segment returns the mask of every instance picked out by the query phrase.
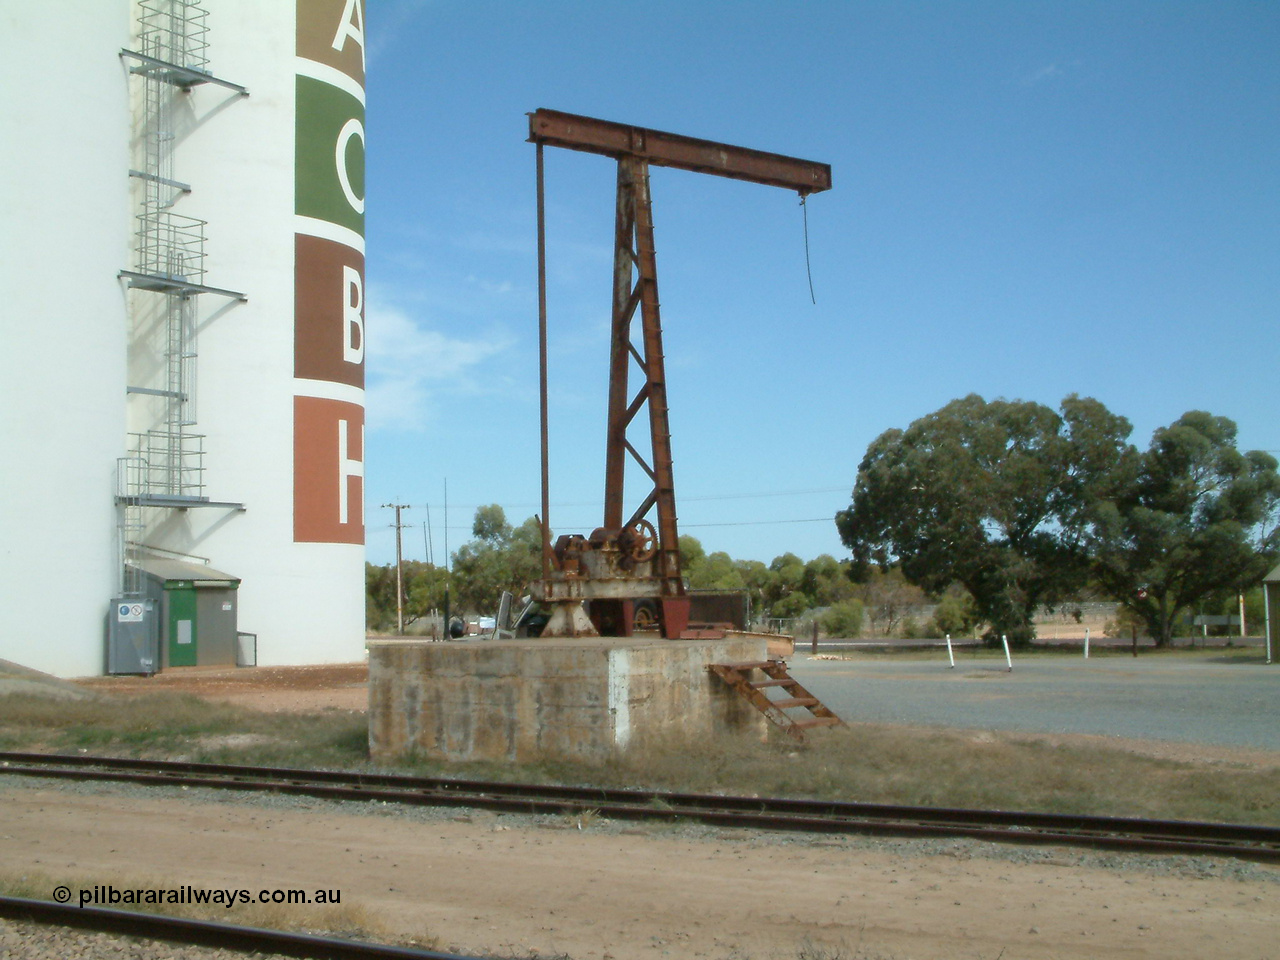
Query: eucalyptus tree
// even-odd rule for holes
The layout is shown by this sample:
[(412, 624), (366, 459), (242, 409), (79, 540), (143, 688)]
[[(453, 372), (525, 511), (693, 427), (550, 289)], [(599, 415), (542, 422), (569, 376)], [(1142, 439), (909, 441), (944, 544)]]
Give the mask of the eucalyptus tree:
[(1089, 568), (1085, 542), (1093, 503), (1114, 495), (1134, 469), (1135, 452), (1127, 441), (1131, 425), (1096, 400), (1070, 395), (1057, 411), (1033, 401), (986, 400), (975, 394), (954, 401), (902, 429), (889, 429), (869, 445), (858, 471), (851, 506), (835, 515), (843, 543), (851, 550), (855, 576), (865, 576), (873, 563), (885, 571), (897, 564), (907, 580), (934, 594), (957, 582), (972, 596), (976, 615), (990, 626), (990, 635), (1007, 634), (1013, 642), (1027, 642), (1035, 635), (1031, 619), (1037, 607), (1063, 601), (1084, 584)]
[(535, 517), (529, 517), (518, 527), (512, 527), (507, 521), (502, 507), (495, 504), (477, 508), (473, 524), (473, 540), (463, 545), (452, 556), (452, 582), (457, 603), (461, 609), (488, 614), (496, 611), (502, 591), (509, 591), (518, 597), (527, 591), (528, 585), (541, 576), (541, 525)]
[(1276, 458), (1263, 451), (1240, 452), (1236, 446), (1237, 426), (1232, 420), (1193, 410), (1156, 432), (1136, 471), (1116, 496), (1092, 505), (1089, 539), (1096, 580), (1142, 620), (1159, 645), (1169, 643), (1177, 614), (1199, 603), (1254, 586), (1275, 561), (1280, 545), (1276, 524), (1280, 487)]

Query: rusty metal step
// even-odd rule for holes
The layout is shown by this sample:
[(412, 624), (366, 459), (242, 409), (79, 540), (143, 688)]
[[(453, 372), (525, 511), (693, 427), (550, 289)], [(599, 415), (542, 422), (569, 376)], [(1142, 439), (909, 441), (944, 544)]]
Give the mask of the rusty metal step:
[[(786, 663), (780, 659), (737, 663), (709, 664), (708, 669), (715, 674), (789, 736), (802, 743), (805, 739), (804, 730), (813, 727), (844, 725), (842, 721), (797, 681), (789, 675)], [(778, 687), (796, 695), (772, 700), (762, 690), (771, 687)], [(812, 719), (798, 720), (786, 713), (789, 708), (803, 708), (809, 711)], [(763, 670), (770, 679), (750, 682), (746, 677), (755, 669)]]
[(773, 700), (772, 705), (777, 708), (782, 709), (788, 709), (801, 706), (809, 707), (819, 704), (820, 701), (814, 697), (800, 697), (796, 698), (790, 698)]
[(843, 725), (843, 721), (834, 716), (820, 716), (802, 720), (797, 720), (793, 721), (794, 726), (801, 729), (816, 727), (838, 725)]

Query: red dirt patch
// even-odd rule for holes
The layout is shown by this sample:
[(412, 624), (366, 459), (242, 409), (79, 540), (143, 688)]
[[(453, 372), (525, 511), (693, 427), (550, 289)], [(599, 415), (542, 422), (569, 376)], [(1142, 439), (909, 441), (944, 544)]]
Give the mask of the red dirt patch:
[(276, 667), (193, 667), (171, 668), (152, 677), (100, 677), (79, 679), (74, 682), (87, 689), (122, 695), (134, 695), (165, 691), (189, 693), (207, 700), (227, 702), (267, 712), (313, 712), (323, 708), (366, 711), (368, 668), (366, 663)]

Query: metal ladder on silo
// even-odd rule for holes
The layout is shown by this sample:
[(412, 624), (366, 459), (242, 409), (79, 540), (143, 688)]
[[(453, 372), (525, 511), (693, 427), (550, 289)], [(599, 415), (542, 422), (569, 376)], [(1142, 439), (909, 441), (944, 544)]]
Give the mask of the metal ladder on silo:
[(121, 49), (120, 56), (142, 83), (135, 116), (136, 167), (128, 175), (137, 182), (133, 263), (118, 274), (133, 289), (158, 296), (128, 298), (132, 349), (141, 329), (153, 330), (151, 348), (160, 360), (144, 381), (126, 383), (125, 394), (143, 396), (157, 408), (140, 412), (142, 429), (127, 434), (128, 456), (118, 459), (116, 501), (121, 596), (138, 596), (141, 584), (137, 567), (148, 528), (143, 510), (150, 507), (165, 509), (205, 505), (203, 436), (190, 431), (196, 422), (195, 385), (197, 358), (195, 297), (205, 293), (244, 301), (245, 294), (205, 284), (205, 221), (175, 213), (173, 206), (192, 189), (174, 177), (174, 158), (179, 114), (188, 106), (182, 99), (195, 87), (211, 83), (247, 97), (246, 88), (217, 77), (209, 71), (207, 11), (200, 0), (138, 0), (136, 28), (137, 50)]

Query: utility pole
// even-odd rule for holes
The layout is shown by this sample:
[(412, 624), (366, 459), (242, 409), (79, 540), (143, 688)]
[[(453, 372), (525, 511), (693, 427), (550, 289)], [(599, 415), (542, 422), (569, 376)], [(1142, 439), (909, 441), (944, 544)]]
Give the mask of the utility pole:
[(425, 527), (427, 538), (428, 562), (434, 566), (433, 532), (431, 525), (430, 509), (429, 503), (425, 505), (426, 515)]
[(447, 641), (451, 639), (450, 632), (450, 581), (448, 535), (448, 489), (447, 478), (444, 478), (444, 552), (445, 574), (443, 625), (444, 623), (443, 638)]
[(401, 511), (409, 509), (411, 506), (395, 503), (382, 504), (383, 508), (395, 509), (396, 551), (397, 589), (397, 636), (404, 634), (403, 601), (404, 594), (403, 587), (402, 534)]

